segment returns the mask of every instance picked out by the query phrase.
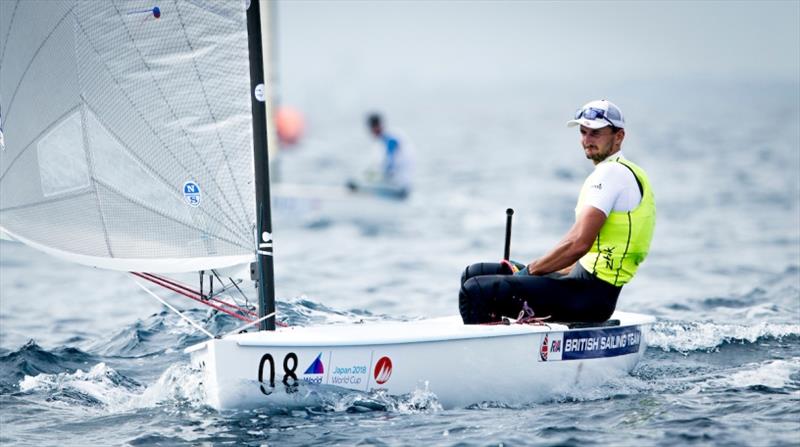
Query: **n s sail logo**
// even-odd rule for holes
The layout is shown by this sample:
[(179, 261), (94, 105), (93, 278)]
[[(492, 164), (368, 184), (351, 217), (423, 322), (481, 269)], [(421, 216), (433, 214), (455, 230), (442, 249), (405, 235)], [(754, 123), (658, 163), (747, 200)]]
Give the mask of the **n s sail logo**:
[(388, 357), (384, 356), (379, 359), (375, 366), (373, 375), (375, 380), (377, 384), (382, 385), (386, 383), (390, 379), (392, 372), (392, 360)]
[(184, 183), (182, 190), (183, 190), (184, 201), (189, 205), (193, 207), (199, 207), (201, 200), (201, 192), (200, 188), (198, 184), (192, 181), (188, 181)]

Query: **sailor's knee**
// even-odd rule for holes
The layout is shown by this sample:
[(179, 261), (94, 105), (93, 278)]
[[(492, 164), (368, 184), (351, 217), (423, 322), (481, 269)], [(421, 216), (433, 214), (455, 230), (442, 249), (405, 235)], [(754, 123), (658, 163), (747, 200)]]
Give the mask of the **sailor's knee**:
[(483, 262), (471, 264), (467, 267), (462, 274), (461, 279), (461, 283), (464, 284), (468, 279), (484, 275), (493, 275), (503, 273), (501, 268), (499, 264), (495, 263)]
[(469, 266), (466, 268), (465, 268), (461, 276), (460, 284), (463, 286), (465, 282), (469, 279)]
[(459, 293), (459, 309), (463, 320), (465, 324), (473, 324), (479, 322), (478, 313), (481, 306), (480, 300), (482, 299), (478, 280), (475, 278), (469, 278), (463, 281)]
[(462, 285), (469, 279), (479, 275), (483, 274), (481, 266), (481, 263), (475, 263), (467, 266), (462, 274), (461, 279), (461, 283)]

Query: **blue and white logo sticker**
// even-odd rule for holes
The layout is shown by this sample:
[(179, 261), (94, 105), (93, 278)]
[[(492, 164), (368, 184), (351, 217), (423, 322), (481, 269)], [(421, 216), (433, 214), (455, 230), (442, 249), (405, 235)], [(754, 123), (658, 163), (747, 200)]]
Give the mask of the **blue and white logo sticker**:
[(193, 207), (199, 207), (201, 200), (201, 192), (200, 188), (198, 184), (192, 181), (187, 181), (183, 186), (183, 193), (185, 202), (189, 205)]
[(578, 360), (620, 356), (639, 352), (641, 345), (641, 330), (637, 325), (628, 327), (621, 327), (572, 331), (546, 334), (539, 348), (539, 361), (555, 361)]

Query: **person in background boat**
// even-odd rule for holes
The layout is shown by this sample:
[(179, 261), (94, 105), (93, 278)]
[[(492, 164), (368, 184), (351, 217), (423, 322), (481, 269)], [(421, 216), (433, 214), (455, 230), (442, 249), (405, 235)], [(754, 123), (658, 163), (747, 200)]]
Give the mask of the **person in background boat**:
[(402, 139), (396, 134), (385, 131), (383, 119), (379, 113), (372, 113), (367, 116), (366, 124), (372, 136), (380, 143), (383, 156), (379, 167), (368, 170), (366, 176), (366, 182), (361, 182), (354, 180), (349, 180), (346, 185), (353, 191), (367, 191), (374, 192), (380, 195), (394, 196), (398, 198), (404, 198), (410, 193), (413, 167), (413, 149), (406, 139)]
[(575, 118), (566, 124), (570, 127), (579, 126), (581, 143), (586, 157), (594, 163), (595, 169), (584, 182), (575, 210), (577, 221), (557, 245), (544, 255), (526, 265), (505, 261), (498, 263), (480, 263), (469, 266), (462, 275), (459, 299), (460, 312), (466, 325), (500, 321), (502, 317), (521, 318), (547, 318), (558, 321), (603, 322), (612, 316), (622, 286), (630, 281), (647, 255), (654, 230), (656, 210), (654, 195), (647, 175), (644, 170), (624, 157), (621, 148), (625, 135), (625, 122), (621, 110), (608, 100), (596, 100), (588, 103), (578, 110)]

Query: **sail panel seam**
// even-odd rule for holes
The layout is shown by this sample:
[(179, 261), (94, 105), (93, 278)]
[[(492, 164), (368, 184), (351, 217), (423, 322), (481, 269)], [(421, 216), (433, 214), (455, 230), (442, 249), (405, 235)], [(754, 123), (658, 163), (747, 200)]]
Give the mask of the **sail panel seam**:
[(16, 15), (17, 10), (21, 0), (17, 0), (14, 7), (9, 24), (8, 32), (6, 34), (5, 39), (3, 45), (2, 51), (0, 51), (0, 69), (3, 65), (2, 61), (3, 62), (6, 49), (11, 32), (14, 22)]
[[(207, 234), (206, 230), (175, 218), (136, 199), (126, 195), (111, 185), (104, 182), (98, 179), (94, 179), (97, 183), (123, 199), (151, 212), (163, 218), (188, 228), (202, 233)], [(250, 250), (251, 247), (248, 240), (246, 245), (241, 241), (237, 241), (218, 235), (211, 235), (213, 238)], [(229, 229), (230, 233), (235, 235), (236, 233)]]
[[(188, 133), (168, 99), (156, 78), (152, 73), (152, 70), (135, 42), (125, 21), (121, 20), (125, 32), (140, 58), (141, 62), (146, 69), (152, 80), (157, 91), (162, 98), (170, 113), (177, 122), (180, 123), (179, 127), (185, 138), (189, 146), (193, 151), (196, 158), (202, 166), (211, 182), (219, 192), (221, 197), (230, 210), (235, 212), (234, 208), (227, 196), (224, 189), (218, 184), (215, 177), (209, 168), (203, 160), (203, 158), (195, 145), (190, 138)], [(123, 15), (115, 3), (114, 6), (120, 19)], [(238, 224), (243, 226), (239, 229), (246, 230), (247, 223), (243, 221)], [(187, 168), (187, 174), (189, 173)]]
[(95, 202), (103, 231), (104, 238), (109, 257), (113, 258), (114, 254), (112, 248), (104, 212), (100, 197), (97, 190), (97, 182), (95, 174), (95, 166), (89, 139), (88, 130), (88, 123), (87, 110), (88, 106), (81, 107), (82, 129), (82, 135), (84, 142), (84, 150), (90, 172), (91, 186), (94, 193)]
[(214, 128), (217, 139), (217, 144), (221, 151), (229, 175), (232, 180), (235, 192), (240, 204), (242, 212), (245, 212), (243, 219), (246, 223), (246, 209), (243, 198), (229, 161), (229, 157), (226, 148), (222, 143), (222, 138), (219, 132), (218, 121), (209, 102), (208, 95), (205, 85), (198, 68), (196, 59), (194, 56), (195, 50), (188, 35), (179, 4), (180, 3), (176, 3), (176, 10), (184, 37), (192, 55), (191, 59), (194, 70), (201, 88), (204, 101), (209, 114), (214, 123)]
[[(166, 143), (159, 134), (146, 119), (117, 79), (102, 58), (100, 53), (92, 43), (87, 32), (82, 26), (80, 22), (76, 20), (78, 27), (86, 38), (92, 48), (105, 68), (110, 77), (114, 80), (119, 90), (130, 105), (131, 110), (135, 111), (138, 116), (147, 127), (154, 137), (158, 140), (165, 152), (169, 154), (177, 166), (179, 167), (188, 175), (190, 171), (180, 160), (180, 159)], [(225, 213), (222, 214), (232, 227), (242, 229), (239, 225), (246, 225), (246, 223), (238, 223)], [(209, 199), (216, 207), (221, 208), (220, 204), (212, 195)], [(150, 171), (156, 171), (152, 166), (142, 161), (143, 165), (148, 167)], [(122, 145), (130, 152), (130, 148), (123, 144)], [(244, 233), (249, 233), (249, 230), (245, 229)], [(218, 185), (217, 190), (221, 191)], [(119, 139), (117, 135), (114, 136)]]
[(45, 38), (34, 53), (27, 65), (25, 69), (22, 73), (18, 82), (9, 101), (8, 107), (6, 111), (6, 124), (8, 124), (9, 117), (14, 115), (11, 112), (14, 101), (21, 85), (26, 77), (28, 71), (36, 60), (40, 51), (49, 40), (65, 19), (72, 13), (74, 6), (72, 6), (56, 24), (50, 31), (50, 32)]
[(32, 139), (9, 163), (5, 171), (0, 176), (0, 184), (8, 173), (21, 156), (27, 152), (44, 134), (48, 133), (58, 126), (62, 124), (66, 117), (70, 116), (82, 106), (78, 104), (60, 116), (55, 120), (41, 132)]

